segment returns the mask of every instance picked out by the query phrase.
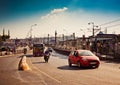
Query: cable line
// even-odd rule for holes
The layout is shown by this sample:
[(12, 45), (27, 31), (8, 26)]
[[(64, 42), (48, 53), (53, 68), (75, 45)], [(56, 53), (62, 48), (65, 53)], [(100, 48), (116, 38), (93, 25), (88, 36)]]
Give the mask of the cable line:
[(103, 28), (107, 28), (114, 27), (120, 25), (120, 24), (117, 24), (113, 25), (105, 27)]
[(120, 19), (119, 19), (112, 21), (99, 25), (100, 26), (106, 25), (109, 24), (120, 21)]

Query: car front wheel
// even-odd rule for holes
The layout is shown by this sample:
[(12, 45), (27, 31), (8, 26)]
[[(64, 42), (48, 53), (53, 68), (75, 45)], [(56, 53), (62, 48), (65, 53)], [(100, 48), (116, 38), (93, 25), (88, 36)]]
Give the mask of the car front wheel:
[(81, 65), (81, 64), (78, 60), (77, 65), (80, 69)]

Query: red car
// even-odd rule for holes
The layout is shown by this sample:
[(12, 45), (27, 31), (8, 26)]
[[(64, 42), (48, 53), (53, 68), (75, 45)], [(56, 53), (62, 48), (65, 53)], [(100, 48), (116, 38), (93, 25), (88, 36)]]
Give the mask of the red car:
[(100, 62), (99, 58), (90, 51), (88, 50), (74, 50), (76, 51), (72, 51), (69, 56), (68, 61), (69, 66), (70, 66), (71, 68), (72, 64), (77, 64), (78, 67), (87, 67), (98, 68), (100, 64)]

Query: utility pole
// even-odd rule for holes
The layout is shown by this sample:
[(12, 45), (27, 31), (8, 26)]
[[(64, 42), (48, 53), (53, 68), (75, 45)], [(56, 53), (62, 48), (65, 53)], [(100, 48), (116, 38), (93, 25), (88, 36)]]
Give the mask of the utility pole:
[(75, 33), (73, 33), (73, 38), (75, 41)]
[(92, 34), (94, 38), (94, 22), (90, 22), (89, 24), (88, 22), (88, 25), (92, 24)]
[(88, 25), (92, 24), (92, 35), (94, 38), (95, 34), (95, 30), (99, 30), (101, 29), (96, 29), (94, 28), (99, 26), (95, 26), (94, 23), (95, 22), (91, 22), (89, 23), (88, 24)]
[(48, 47), (49, 45), (49, 33), (48, 35)]
[(55, 31), (55, 47), (57, 43), (57, 31)]
[(64, 42), (64, 34), (62, 34), (63, 40)]
[(68, 36), (66, 34), (66, 48), (68, 45)]
[(63, 42), (63, 46), (64, 44), (64, 34), (62, 34)]
[(75, 48), (75, 33), (73, 33), (74, 45)]

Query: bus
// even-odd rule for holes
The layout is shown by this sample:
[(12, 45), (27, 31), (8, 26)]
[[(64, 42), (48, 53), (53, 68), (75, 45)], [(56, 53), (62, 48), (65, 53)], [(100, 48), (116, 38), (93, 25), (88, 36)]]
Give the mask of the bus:
[(36, 57), (42, 57), (44, 55), (44, 51), (45, 47), (44, 44), (33, 44), (33, 56)]

